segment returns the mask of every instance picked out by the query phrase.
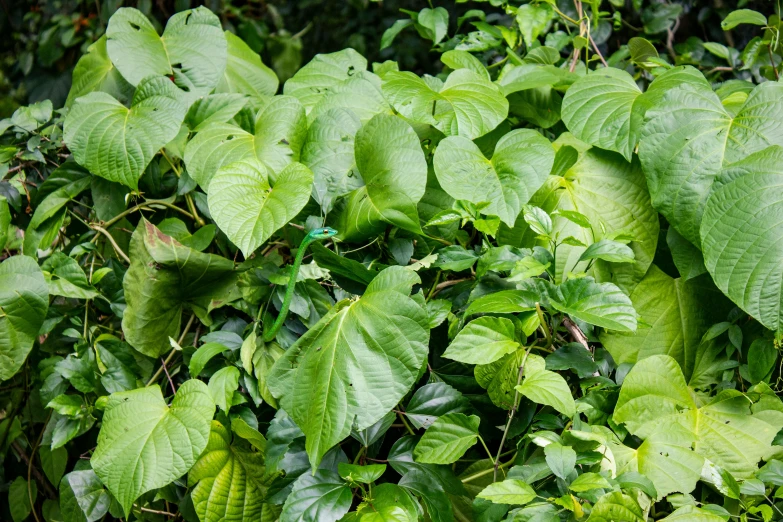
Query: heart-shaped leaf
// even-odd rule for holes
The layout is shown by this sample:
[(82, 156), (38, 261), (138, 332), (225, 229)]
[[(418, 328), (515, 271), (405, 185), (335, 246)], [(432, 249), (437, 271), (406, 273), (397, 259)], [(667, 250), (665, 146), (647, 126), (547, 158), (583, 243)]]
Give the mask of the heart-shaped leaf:
[(186, 108), (176, 87), (165, 76), (151, 76), (140, 82), (134, 94), (131, 107), (127, 108), (107, 93), (93, 92), (76, 100), (64, 121), (64, 139), (78, 163), (94, 174), (115, 182), (119, 182), (133, 189), (138, 189), (138, 181), (155, 154), (178, 134), (186, 112)]

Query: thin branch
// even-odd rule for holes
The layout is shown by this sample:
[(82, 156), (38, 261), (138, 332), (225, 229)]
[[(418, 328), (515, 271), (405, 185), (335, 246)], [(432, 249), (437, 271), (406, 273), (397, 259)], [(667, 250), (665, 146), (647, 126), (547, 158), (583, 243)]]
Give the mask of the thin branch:
[[(166, 358), (163, 362), (163, 364), (150, 379), (145, 386), (149, 386), (155, 382), (160, 376), (164, 371), (165, 367), (170, 363), (173, 357), (176, 352), (176, 348), (172, 348), (172, 349)], [(180, 345), (184, 342), (184, 339), (192, 325), (195, 319), (195, 313), (190, 318), (177, 343)]]
[(608, 65), (602, 54), (598, 48), (598, 47), (591, 34), (588, 34), (589, 39), (596, 53), (599, 57), (604, 67), (608, 67)]
[[(56, 493), (45, 477), (36, 467), (32, 467), (31, 470), (32, 474), (41, 485), (47, 497), (54, 499), (58, 497)], [(29, 466), (31, 462), (30, 458), (18, 442), (12, 442), (11, 446), (20, 458)]]
[[(508, 415), (508, 420), (504, 429), (502, 438), (498, 450), (497, 456), (494, 461), (493, 470), (493, 482), (497, 482), (497, 473), (500, 466), (500, 460), (503, 449), (510, 427), (519, 405), (520, 397), (520, 392), (515, 388), (515, 393), (513, 405)], [(520, 386), (523, 377), (526, 361), (531, 350), (535, 344), (535, 343), (528, 348), (519, 367), (516, 386)]]
[(563, 324), (575, 341), (583, 345), (586, 350), (590, 351), (589, 345), (586, 337), (579, 327), (568, 317), (564, 317)]
[(162, 367), (165, 373), (171, 387), (172, 391), (172, 393), (176, 394), (176, 388), (171, 377), (167, 368), (166, 362), (161, 356)]
[(434, 291), (429, 298), (434, 297), (438, 293), (445, 288), (456, 285), (457, 284), (471, 279), (473, 278), (462, 278), (460, 279), (456, 279), (444, 281), (436, 285)]
[(96, 231), (104, 235), (109, 241), (113, 247), (116, 253), (125, 261), (129, 264), (131, 263), (130, 259), (119, 246), (109, 232), (105, 229), (97, 225), (92, 225), (91, 228)]

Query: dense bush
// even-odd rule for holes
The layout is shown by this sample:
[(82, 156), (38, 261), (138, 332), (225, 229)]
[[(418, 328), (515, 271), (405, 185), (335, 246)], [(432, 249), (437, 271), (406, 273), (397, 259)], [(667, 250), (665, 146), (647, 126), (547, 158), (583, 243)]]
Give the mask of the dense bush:
[[(767, 3), (532, 2), (493, 2), (406, 8), (356, 3), (319, 11), (316, 3), (197, 7), (140, 2), (138, 8), (67, 3), (5, 22), (16, 31), (6, 54), (7, 108), (29, 99), (0, 124), (0, 520), (95, 521), (102, 519), (216, 521), (617, 521), (769, 521), (783, 518), (783, 403), (779, 397), (783, 270), (783, 88), (779, 82), (781, 19)], [(329, 32), (323, 47), (301, 43)], [(282, 19), (295, 21), (296, 35), (283, 30)], [(18, 15), (27, 3), (4, 8)]]

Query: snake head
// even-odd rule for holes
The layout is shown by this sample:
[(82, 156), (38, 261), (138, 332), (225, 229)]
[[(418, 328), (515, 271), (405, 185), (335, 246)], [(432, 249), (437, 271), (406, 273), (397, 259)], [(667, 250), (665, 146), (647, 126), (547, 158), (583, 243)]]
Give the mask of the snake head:
[(311, 231), (308, 235), (317, 240), (321, 240), (329, 238), (334, 236), (339, 232), (331, 227), (323, 227), (321, 228), (317, 228)]

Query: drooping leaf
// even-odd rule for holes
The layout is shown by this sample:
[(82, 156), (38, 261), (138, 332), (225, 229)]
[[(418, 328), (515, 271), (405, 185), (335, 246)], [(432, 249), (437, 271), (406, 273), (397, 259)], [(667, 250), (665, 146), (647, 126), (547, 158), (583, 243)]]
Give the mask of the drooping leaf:
[(182, 312), (186, 306), (205, 319), (210, 303), (235, 284), (236, 278), (232, 261), (217, 255), (201, 253), (184, 246), (162, 233), (148, 221), (142, 220), (132, 236), (130, 254), (131, 264), (123, 281), (123, 285), (127, 307), (124, 312), (122, 325), (127, 341), (135, 348), (146, 355), (157, 357), (170, 348), (169, 337), (175, 338), (179, 336)]
[(184, 383), (179, 389), (170, 407), (166, 405), (158, 385), (110, 395), (105, 409), (102, 426), (98, 438), (98, 445), (91, 459), (91, 463), (97, 475), (112, 493), (128, 515), (135, 500), (146, 491), (164, 486), (187, 472), (207, 445), (215, 407), (206, 385), (200, 381), (193, 379)]
[(278, 230), (295, 217), (309, 201), (313, 180), (313, 173), (301, 163), (291, 163), (278, 174), (274, 184), (270, 186), (270, 173), (267, 167), (257, 160), (242, 160), (227, 165), (218, 170), (211, 180), (208, 201), (211, 213), (220, 229), (238, 246), (247, 257)]
[(762, 14), (756, 11), (748, 9), (737, 9), (728, 14), (721, 23), (721, 28), (725, 31), (729, 31), (737, 26), (741, 24), (748, 24), (761, 26), (765, 26), (767, 23), (766, 17)]
[(677, 232), (675, 228), (670, 227), (667, 233), (666, 239), (668, 247), (671, 252), (673, 261), (683, 281), (687, 281), (707, 272), (702, 253), (699, 249)]
[(241, 94), (220, 93), (222, 94), (212, 94), (198, 99), (191, 105), (186, 115), (184, 123), (194, 132), (198, 132), (216, 123), (225, 123), (235, 116), (247, 103), (247, 97)]
[(469, 139), (480, 137), (492, 130), (508, 115), (508, 102), (497, 87), (482, 76), (468, 69), (460, 69), (451, 73), (440, 89), (434, 89), (426, 82), (411, 72), (389, 72), (384, 76), (383, 91), (392, 105), (400, 114), (413, 121), (431, 124), (448, 136), (459, 136)]
[(447, 349), (443, 354), (443, 357), (469, 364), (488, 364), (509, 353), (516, 351), (520, 346), (516, 339), (514, 324), (509, 319), (490, 317), (481, 317), (467, 324), (454, 339)]
[(478, 430), (480, 419), (474, 415), (468, 416), (461, 413), (449, 413), (438, 418), (426, 431), (416, 446), (414, 453), (416, 461), (427, 464), (450, 464), (458, 460), (471, 447), (477, 442)]
[(706, 202), (716, 177), (723, 167), (773, 144), (783, 145), (783, 86), (775, 82), (767, 82), (754, 88), (736, 114), (728, 112), (707, 81), (699, 75), (699, 79), (667, 90), (647, 111), (639, 148), (639, 156), (647, 177), (653, 204), (684, 237), (695, 244), (699, 244), (699, 230)]
[(162, 37), (158, 33), (144, 14), (133, 8), (120, 8), (111, 17), (106, 30), (108, 55), (123, 77), (134, 86), (138, 86), (144, 78), (152, 75), (173, 76), (173, 81), (193, 94), (205, 94), (217, 85), (226, 67), (227, 53), (227, 43), (218, 17), (205, 7), (181, 11), (170, 18)]
[(363, 429), (375, 423), (400, 401), (413, 383), (426, 356), (429, 333), (427, 314), (409, 295), (412, 285), (418, 281), (416, 274), (402, 267), (390, 267), (383, 271), (370, 283), (361, 299), (351, 302), (344, 300), (338, 303), (276, 362), (269, 377), (268, 386), (306, 435), (308, 453), (312, 466), (316, 467), (327, 450), (350, 434), (351, 428)]
[(681, 278), (673, 279), (653, 264), (648, 273), (631, 294), (631, 301), (640, 318), (637, 331), (633, 334), (607, 331), (601, 333), (600, 339), (617, 363), (634, 363), (652, 355), (666, 354), (677, 360), (688, 379), (694, 368), (698, 348), (702, 337), (711, 325), (723, 319), (732, 306), (720, 293), (707, 276), (685, 281)]
[(530, 130), (515, 130), (504, 136), (497, 144), (491, 160), (486, 159), (477, 146), (468, 139), (460, 136), (453, 136), (441, 141), (437, 148), (434, 160), (435, 172), (441, 185), (447, 193), (456, 199), (466, 200), (476, 204), (489, 203), (482, 211), (487, 214), (496, 215), (509, 226), (513, 225), (522, 208), (542, 185), (548, 176), (554, 161), (554, 152), (549, 141), (537, 132)]
[(634, 253), (632, 249), (623, 243), (616, 241), (607, 239), (603, 239), (588, 246), (579, 258), (579, 262), (592, 259), (599, 259), (610, 262), (617, 263), (630, 263), (634, 262)]
[(13, 256), (0, 263), (0, 381), (8, 380), (20, 369), (31, 350), (46, 317), (49, 305), (49, 297), (47, 285), (40, 268), (32, 258), (25, 256)]
[(547, 464), (554, 474), (559, 478), (565, 480), (574, 470), (577, 458), (576, 452), (569, 446), (564, 446), (556, 442), (554, 442), (545, 446), (544, 451)]
[[(720, 177), (725, 183), (710, 196), (706, 204), (701, 230), (702, 244), (706, 266), (718, 287), (738, 305), (768, 328), (778, 331), (783, 323), (781, 289), (783, 285), (783, 268), (779, 262), (783, 249), (780, 243), (781, 226), (777, 217), (783, 207), (780, 188), (783, 181), (783, 169), (780, 162), (783, 157), (783, 148), (775, 146), (765, 149), (729, 167)], [(783, 111), (783, 90), (781, 96), (781, 111)]]
[(176, 136), (185, 117), (186, 108), (176, 87), (165, 76), (150, 76), (140, 82), (134, 94), (130, 108), (126, 107), (110, 95), (103, 92), (93, 92), (77, 99), (72, 106), (64, 123), (63, 137), (78, 163), (94, 174), (115, 182), (119, 182), (133, 189), (138, 189), (138, 181), (157, 151)]
[(212, 421), (208, 444), (188, 474), (188, 486), (192, 489), (191, 494), (194, 509), (202, 522), (215, 522), (225, 520), (235, 520), (239, 522), (248, 522), (260, 519), (262, 512), (262, 506), (271, 477), (266, 476), (263, 455), (244, 444), (231, 441), (231, 432), (218, 421)]

